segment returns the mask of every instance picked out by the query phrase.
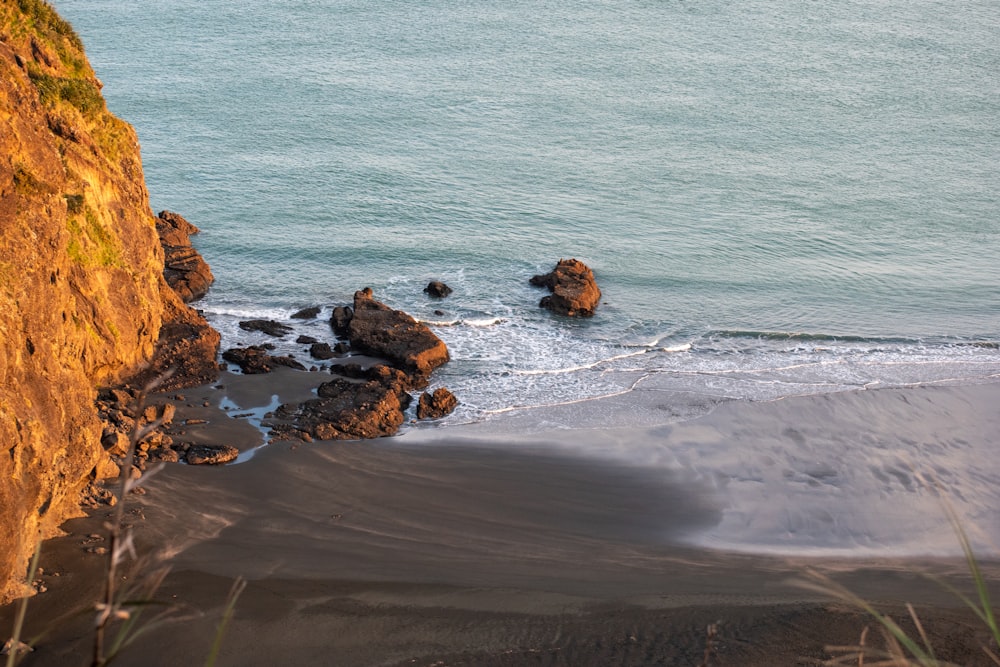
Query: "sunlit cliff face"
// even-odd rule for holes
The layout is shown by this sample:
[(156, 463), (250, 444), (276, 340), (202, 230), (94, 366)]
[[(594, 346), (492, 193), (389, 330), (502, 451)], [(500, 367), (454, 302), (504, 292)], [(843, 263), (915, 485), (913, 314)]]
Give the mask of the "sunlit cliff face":
[(164, 304), (163, 261), (143, 180), (138, 142), (132, 127), (108, 113), (97, 80), (72, 29), (46, 3), (35, 0), (0, 5), (0, 215), (0, 405), (0, 564), (0, 600), (17, 591), (14, 578), (40, 535), (51, 535), (62, 520), (77, 511), (78, 495), (103, 452), (93, 402), (95, 388), (128, 372), (150, 355), (159, 332)]

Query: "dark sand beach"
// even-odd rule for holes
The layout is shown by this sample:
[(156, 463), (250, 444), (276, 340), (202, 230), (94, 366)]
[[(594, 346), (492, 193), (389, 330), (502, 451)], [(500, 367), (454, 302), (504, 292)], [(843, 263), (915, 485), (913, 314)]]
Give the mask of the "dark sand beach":
[[(518, 435), (518, 415), (481, 426), (414, 428), (402, 436), (366, 442), (273, 443), (225, 467), (169, 465), (148, 480), (148, 493), (126, 500), (140, 550), (166, 558), (172, 569), (158, 596), (186, 615), (140, 638), (121, 658), (124, 665), (203, 664), (227, 593), (236, 576), (249, 580), (223, 644), (219, 665), (699, 665), (705, 657), (707, 626), (719, 623), (708, 665), (809, 665), (829, 657), (824, 645), (855, 643), (869, 619), (830, 598), (793, 585), (810, 568), (818, 569), (902, 618), (902, 602), (914, 602), (941, 657), (962, 664), (989, 664), (979, 649), (984, 630), (952, 595), (924, 576), (931, 572), (968, 591), (970, 583), (961, 558), (829, 555), (767, 556), (700, 547), (694, 537), (719, 524), (726, 509), (702, 481), (639, 461), (579, 453), (614, 449), (615, 443), (653, 433), (668, 445), (703, 447), (735, 439), (752, 447), (795, 431), (838, 439), (980, 438), (991, 444), (999, 441), (1000, 384), (868, 391), (721, 406), (705, 417), (653, 429), (558, 429)], [(86, 552), (108, 509), (66, 524), (67, 536), (46, 542), (42, 558), (46, 591), (29, 601), (27, 637), (54, 626), (23, 665), (88, 665), (91, 616), (63, 618), (97, 597), (104, 557)], [(187, 426), (187, 437), (252, 449), (264, 441), (251, 416), (231, 417), (218, 405), (263, 406), (307, 395), (315, 374), (281, 371), (265, 377), (224, 375), (218, 388), (187, 390), (176, 420), (205, 419), (209, 423)], [(584, 409), (578, 405), (550, 409), (552, 423)], [(993, 582), (1000, 568), (989, 562), (984, 565)], [(6, 607), (0, 619), (7, 628), (14, 607)], [(610, 402), (652, 400), (627, 395)], [(588, 415), (601, 415), (601, 404), (589, 406)]]

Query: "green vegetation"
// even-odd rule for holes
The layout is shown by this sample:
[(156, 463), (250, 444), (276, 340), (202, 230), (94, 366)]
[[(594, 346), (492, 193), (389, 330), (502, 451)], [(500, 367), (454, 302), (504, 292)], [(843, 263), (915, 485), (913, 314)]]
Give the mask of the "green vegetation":
[(105, 320), (105, 326), (110, 333), (116, 342), (119, 339), (120, 335), (119, 331), (115, 324), (110, 320)]
[(56, 35), (63, 37), (78, 49), (83, 50), (82, 42), (70, 24), (61, 17), (57, 13), (45, 0), (18, 0), (17, 4), (21, 12), (31, 19), (34, 26), (41, 34), (49, 36)]
[(63, 66), (76, 75), (88, 75), (88, 68), (83, 52), (83, 43), (70, 24), (66, 21), (44, 0), (19, 0), (0, 9), (0, 18), (3, 18), (4, 27), (16, 38), (26, 38), (35, 37), (38, 41), (54, 50)]
[(122, 160), (125, 156), (136, 154), (131, 126), (124, 121), (109, 113), (104, 113), (99, 120), (99, 124), (92, 129), (92, 137), (106, 159), (118, 168)]
[(85, 117), (92, 120), (104, 110), (104, 101), (94, 80), (90, 78), (66, 77), (55, 76), (43, 73), (37, 65), (29, 63), (28, 74), (38, 90), (40, 98), (43, 104), (51, 108), (56, 108), (65, 103), (77, 109)]
[(82, 267), (95, 267), (124, 266), (119, 240), (108, 232), (101, 224), (94, 211), (83, 203), (82, 225), (80, 214), (67, 216), (67, 229), (70, 235), (67, 251), (71, 260)]
[(39, 179), (26, 167), (22, 164), (15, 163), (13, 178), (15, 190), (18, 194), (25, 196), (30, 196), (51, 193), (53, 188)]
[(70, 215), (75, 215), (81, 213), (84, 208), (84, 196), (81, 194), (64, 194), (63, 196), (66, 201), (67, 206), (67, 210)]

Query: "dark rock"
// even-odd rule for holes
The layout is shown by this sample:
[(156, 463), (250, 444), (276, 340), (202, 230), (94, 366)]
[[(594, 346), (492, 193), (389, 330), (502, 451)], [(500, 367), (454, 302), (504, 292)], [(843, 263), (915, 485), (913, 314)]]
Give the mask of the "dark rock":
[(299, 404), (283, 404), (264, 424), (270, 427), (272, 439), (313, 439), (325, 440), (366, 439), (393, 435), (404, 421), (404, 411), (412, 400), (404, 388), (408, 377), (399, 370), (380, 365), (364, 373), (370, 378), (362, 381), (340, 376), (320, 385), (317, 390), (318, 398)]
[(454, 291), (444, 283), (439, 281), (431, 281), (424, 289), (423, 291), (432, 297), (441, 298), (447, 297), (449, 295)]
[(239, 322), (239, 327), (244, 330), (249, 331), (258, 331), (276, 337), (281, 337), (289, 333), (293, 330), (291, 327), (272, 320), (255, 319), (246, 321)]
[(349, 326), (354, 314), (353, 309), (349, 306), (336, 306), (332, 312), (330, 322), (331, 327), (337, 336), (346, 337), (348, 334)]
[(354, 310), (348, 329), (349, 339), (354, 350), (383, 358), (410, 374), (428, 376), (432, 370), (449, 360), (448, 348), (431, 330), (402, 311), (395, 310), (374, 299), (370, 287), (355, 293)]
[(195, 465), (215, 465), (227, 463), (237, 458), (239, 454), (239, 450), (235, 447), (228, 445), (212, 445), (192, 444), (186, 451), (185, 458), (188, 464)]
[(110, 455), (117, 456), (122, 456), (127, 453), (130, 445), (130, 438), (126, 433), (113, 430), (103, 436), (101, 442), (102, 446), (107, 450)]
[[(352, 379), (375, 380), (381, 382), (391, 382), (399, 385), (400, 389), (405, 392), (425, 388), (428, 380), (423, 376), (417, 376), (409, 375), (397, 369), (381, 364), (377, 364), (367, 368), (355, 363), (339, 364), (331, 366), (330, 373)], [(407, 394), (407, 407), (409, 400), (409, 395)]]
[(165, 302), (164, 315), (158, 341), (158, 350), (147, 367), (138, 374), (129, 379), (130, 384), (144, 386), (151, 381), (157, 380), (159, 392), (209, 384), (217, 379), (220, 368), (217, 359), (221, 336), (208, 323), (200, 312), (173, 299)]
[(317, 342), (312, 344), (310, 348), (310, 355), (316, 359), (325, 360), (333, 358), (335, 354), (328, 343)]
[(531, 277), (530, 284), (547, 288), (553, 293), (540, 301), (540, 306), (562, 315), (589, 317), (593, 315), (602, 296), (590, 268), (575, 259), (561, 259), (551, 273)]
[(333, 348), (336, 353), (341, 354), (346, 354), (350, 352), (350, 347), (349, 343), (343, 342), (338, 342)]
[(295, 319), (312, 319), (316, 318), (322, 308), (315, 306), (302, 309), (290, 316)]
[(244, 374), (259, 374), (272, 372), (275, 366), (284, 366), (300, 370), (306, 370), (303, 365), (291, 357), (285, 356), (272, 356), (266, 352), (274, 346), (250, 346), (245, 348), (233, 348), (225, 351), (222, 355), (223, 359), (239, 366)]
[(181, 459), (177, 451), (169, 447), (160, 447), (149, 451), (149, 461), (159, 461), (177, 463)]
[(198, 229), (178, 214), (168, 211), (162, 211), (156, 219), (156, 227), (164, 253), (164, 276), (168, 283), (186, 303), (199, 299), (206, 294), (214, 278), (208, 265), (197, 251), (191, 246), (190, 235), (200, 233)]
[(303, 344), (310, 344), (317, 343), (318, 340), (310, 336), (305, 335), (301, 335), (296, 339), (296, 343)]
[(417, 415), (418, 419), (439, 419), (451, 413), (457, 405), (457, 400), (453, 394), (446, 388), (440, 387), (432, 393), (424, 392), (420, 397), (417, 409)]

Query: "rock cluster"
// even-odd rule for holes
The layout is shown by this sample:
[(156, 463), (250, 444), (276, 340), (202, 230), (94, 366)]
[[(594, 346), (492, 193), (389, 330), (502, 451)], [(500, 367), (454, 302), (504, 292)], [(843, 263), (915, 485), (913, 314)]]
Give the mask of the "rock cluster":
[(395, 434), (404, 421), (404, 413), (411, 400), (408, 390), (411, 386), (409, 376), (399, 370), (383, 365), (377, 365), (367, 370), (355, 367), (347, 373), (356, 377), (341, 376), (320, 385), (317, 390), (318, 398), (298, 404), (281, 405), (264, 423), (271, 428), (271, 439), (337, 440), (348, 439), (368, 439)]
[[(100, 459), (91, 474), (95, 482), (118, 478), (125, 463), (132, 439), (137, 434), (144, 434), (136, 443), (131, 469), (127, 473), (133, 477), (139, 477), (151, 462), (178, 462), (182, 460), (193, 465), (226, 463), (236, 458), (239, 452), (234, 446), (223, 444), (195, 444), (174, 439), (177, 433), (184, 434), (184, 429), (171, 431), (176, 410), (175, 403), (162, 401), (162, 394), (156, 399), (163, 404), (142, 404), (140, 391), (130, 386), (101, 389), (95, 404), (103, 426), (101, 443), (106, 455)], [(92, 485), (84, 498), (84, 505), (95, 506), (100, 503), (115, 504), (115, 498), (103, 485)], [(180, 400), (183, 396), (177, 395), (173, 398)]]
[(313, 319), (317, 317), (321, 309), (319, 306), (313, 306), (302, 309), (291, 315), (291, 319)]
[(597, 285), (592, 270), (583, 263), (575, 259), (561, 259), (553, 271), (547, 274), (535, 275), (529, 280), (532, 285), (548, 288), (552, 294), (541, 299), (539, 305), (561, 315), (589, 317), (593, 316), (601, 297), (601, 292)]
[[(271, 428), (271, 439), (365, 439), (395, 434), (405, 420), (404, 413), (411, 401), (410, 391), (427, 386), (431, 372), (449, 359), (447, 347), (431, 330), (402, 311), (392, 309), (375, 299), (371, 290), (366, 288), (355, 293), (353, 307), (339, 306), (332, 310), (331, 326), (335, 333), (350, 340), (350, 349), (385, 359), (389, 364), (377, 364), (367, 369), (355, 364), (333, 365), (330, 371), (341, 376), (318, 386), (317, 398), (302, 403), (282, 405), (265, 423)], [(437, 403), (422, 409), (423, 413), (439, 418), (454, 409), (458, 401), (446, 390), (436, 391)], [(309, 351), (317, 359), (333, 353), (328, 344), (313, 342)], [(335, 349), (344, 350), (342, 342)]]

